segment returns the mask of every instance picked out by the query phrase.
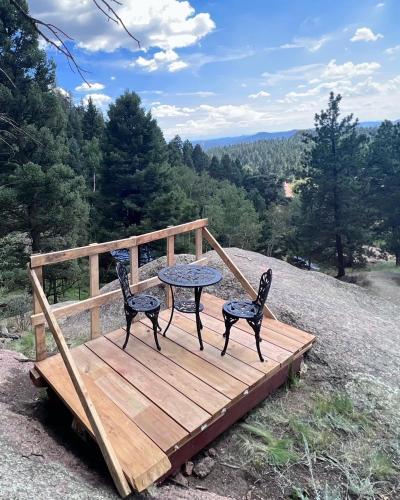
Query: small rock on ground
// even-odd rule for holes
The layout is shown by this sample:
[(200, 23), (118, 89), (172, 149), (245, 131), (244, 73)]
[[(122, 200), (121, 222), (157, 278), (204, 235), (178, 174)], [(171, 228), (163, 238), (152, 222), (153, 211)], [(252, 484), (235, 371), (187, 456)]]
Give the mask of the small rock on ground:
[(183, 467), (183, 473), (187, 476), (191, 476), (193, 472), (194, 464), (192, 461), (189, 461), (185, 463)]
[(215, 461), (212, 457), (207, 456), (196, 463), (194, 467), (193, 472), (197, 477), (202, 478), (203, 478), (210, 474), (215, 465)]

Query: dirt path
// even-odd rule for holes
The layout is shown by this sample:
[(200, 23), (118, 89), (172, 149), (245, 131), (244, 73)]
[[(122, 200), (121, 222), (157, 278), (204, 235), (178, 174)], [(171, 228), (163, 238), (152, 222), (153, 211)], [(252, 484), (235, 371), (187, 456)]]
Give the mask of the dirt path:
[(400, 272), (380, 271), (370, 271), (368, 272), (363, 272), (355, 273), (351, 276), (356, 276), (359, 280), (360, 287), (361, 286), (368, 289), (377, 295), (394, 303), (400, 306)]

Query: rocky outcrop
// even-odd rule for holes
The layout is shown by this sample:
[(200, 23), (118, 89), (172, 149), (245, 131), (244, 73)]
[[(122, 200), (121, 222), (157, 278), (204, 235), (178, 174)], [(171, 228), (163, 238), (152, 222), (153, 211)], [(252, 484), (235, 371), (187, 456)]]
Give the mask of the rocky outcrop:
[[(273, 273), (273, 283), (268, 301), (271, 308), (280, 320), (316, 334), (317, 342), (310, 353), (308, 362), (322, 391), (326, 383), (346, 387), (356, 399), (362, 399), (364, 405), (373, 400), (380, 400), (380, 416), (392, 425), (400, 425), (400, 368), (399, 327), (400, 309), (398, 305), (354, 284), (343, 283), (322, 273), (300, 270), (284, 262), (252, 252), (233, 248), (226, 250), (256, 289), (260, 274), (271, 266)], [(2, 457), (0, 464), (0, 498), (36, 498), (41, 499), (90, 498), (97, 499), (118, 498), (106, 472), (72, 440), (70, 435), (63, 437), (64, 427), (48, 421), (49, 409), (44, 398), (30, 383), (28, 377), (29, 363), (21, 362), (21, 355), (0, 349), (0, 446)], [(225, 299), (244, 296), (240, 285), (214, 252), (208, 252), (209, 265), (220, 268), (223, 274), (223, 281), (208, 291)], [(222, 499), (211, 493), (170, 486), (152, 490), (151, 494), (159, 498)], [(124, 325), (122, 302), (117, 302), (102, 308), (101, 314), (104, 331)], [(88, 315), (82, 314), (63, 320), (63, 330), (70, 338), (82, 336), (89, 331)], [(160, 259), (140, 268), (141, 279), (156, 275), (158, 270), (165, 265), (165, 259)], [(150, 291), (164, 301), (164, 289), (158, 287)], [(194, 257), (187, 255), (178, 256), (178, 262), (190, 262)], [(116, 281), (104, 287), (104, 292), (119, 287)]]

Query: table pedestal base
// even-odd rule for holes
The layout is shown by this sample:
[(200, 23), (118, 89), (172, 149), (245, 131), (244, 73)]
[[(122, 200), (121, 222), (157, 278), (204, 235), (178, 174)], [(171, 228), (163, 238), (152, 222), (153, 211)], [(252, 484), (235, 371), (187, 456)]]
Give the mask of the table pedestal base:
[(204, 308), (200, 301), (202, 291), (202, 287), (194, 287), (195, 301), (184, 300), (175, 302), (173, 287), (174, 286), (170, 285), (172, 300), (171, 314), (167, 325), (163, 332), (163, 336), (165, 337), (171, 323), (175, 309), (180, 312), (187, 313), (191, 313), (196, 315), (196, 324), (198, 337), (200, 346), (200, 351), (204, 349), (203, 343), (202, 341), (201, 330), (203, 327), (200, 317), (200, 313)]

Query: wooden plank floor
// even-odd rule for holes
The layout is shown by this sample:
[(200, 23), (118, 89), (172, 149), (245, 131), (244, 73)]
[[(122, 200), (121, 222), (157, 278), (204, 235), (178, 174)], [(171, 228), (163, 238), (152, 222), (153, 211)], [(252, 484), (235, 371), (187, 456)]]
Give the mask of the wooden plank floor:
[[(224, 343), (223, 335), (224, 329), (221, 312), (223, 300), (206, 293), (201, 297), (205, 308), (202, 314), (204, 350), (199, 349), (194, 315), (176, 312), (166, 338), (159, 336), (161, 353), (155, 349), (151, 325), (147, 319), (134, 323), (131, 336), (126, 351), (121, 350), (126, 335), (122, 328), (70, 350), (101, 418), (128, 480), (136, 490), (141, 491), (198, 451), (233, 422), (254, 406), (283, 381), (287, 375), (289, 365), (298, 361), (314, 342), (314, 336), (275, 320), (263, 319), (261, 348), (265, 359), (264, 363), (259, 361), (252, 330), (245, 321), (240, 321), (232, 328), (227, 354), (222, 358), (220, 353)], [(36, 369), (89, 431), (93, 433), (60, 356), (56, 355), (35, 364)], [(170, 309), (160, 312), (160, 326), (164, 328), (169, 317)]]

